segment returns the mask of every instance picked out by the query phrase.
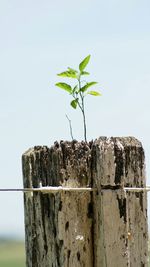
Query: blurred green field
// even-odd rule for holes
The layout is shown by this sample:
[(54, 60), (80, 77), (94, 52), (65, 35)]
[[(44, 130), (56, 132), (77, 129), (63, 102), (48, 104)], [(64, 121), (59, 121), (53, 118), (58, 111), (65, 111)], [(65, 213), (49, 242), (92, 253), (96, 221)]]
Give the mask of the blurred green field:
[[(24, 242), (14, 241), (6, 241), (8, 240), (2, 241), (0, 239), (0, 267), (25, 267), (25, 251)], [(149, 259), (150, 257), (150, 245), (149, 247)], [(148, 267), (150, 267), (150, 261), (148, 264)]]
[(25, 267), (25, 252), (24, 243), (19, 241), (0, 241), (0, 267)]

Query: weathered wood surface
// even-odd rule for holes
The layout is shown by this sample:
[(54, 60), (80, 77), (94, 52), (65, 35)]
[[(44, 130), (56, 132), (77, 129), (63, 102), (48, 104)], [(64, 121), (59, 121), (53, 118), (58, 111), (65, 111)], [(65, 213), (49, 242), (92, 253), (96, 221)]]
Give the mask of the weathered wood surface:
[(99, 195), (94, 194), (94, 213), (95, 217), (94, 234), (95, 253), (94, 260), (94, 267), (104, 266), (115, 267), (125, 266), (136, 267), (147, 266), (147, 242), (148, 238), (147, 219), (147, 194), (142, 192), (137, 193), (133, 192), (125, 192), (122, 187), (145, 187), (146, 183), (145, 178), (144, 151), (140, 142), (134, 138), (129, 137), (127, 138), (102, 138), (96, 141), (93, 146), (93, 154), (92, 158), (96, 158), (95, 165), (93, 168), (93, 183), (99, 190)]
[(45, 147), (35, 147), (23, 154), (23, 167), (24, 187), (56, 186), (83, 187), (96, 187), (99, 192), (64, 192), (53, 194), (43, 194), (39, 192), (30, 193), (26, 193), (24, 197), (26, 245), (27, 267), (103, 267), (147, 267), (147, 204), (146, 193), (141, 192), (137, 193), (131, 192), (126, 193), (123, 189), (124, 186), (141, 187), (145, 186), (145, 177), (144, 152), (140, 142), (134, 138), (107, 138), (103, 137), (91, 143), (77, 142), (64, 142), (56, 143), (51, 148)]

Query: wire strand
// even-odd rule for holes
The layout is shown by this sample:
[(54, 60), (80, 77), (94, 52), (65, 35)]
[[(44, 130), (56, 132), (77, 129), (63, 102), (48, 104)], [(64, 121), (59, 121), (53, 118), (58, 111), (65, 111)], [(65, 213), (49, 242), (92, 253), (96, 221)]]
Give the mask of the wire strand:
[(86, 187), (81, 188), (67, 187), (57, 186), (59, 187), (49, 186), (45, 186), (47, 187), (31, 188), (22, 188), (24, 189), (18, 188), (0, 188), (0, 192), (16, 192), (14, 191), (19, 192), (36, 192), (51, 193), (55, 193), (63, 191), (71, 191), (69, 192), (74, 191), (80, 192), (91, 191), (95, 191), (98, 189), (94, 188)]
[[(78, 188), (76, 187), (67, 187), (57, 186), (59, 187), (53, 186), (45, 186), (47, 187), (31, 188), (0, 188), (0, 192), (20, 192), (27, 193), (34, 192), (51, 193), (55, 193), (64, 191), (75, 192), (85, 192), (90, 191), (88, 192), (97, 191), (97, 188), (85, 187)], [(127, 192), (149, 192), (150, 190), (150, 186), (148, 186), (146, 187), (137, 188), (133, 187), (124, 187), (119, 189), (121, 189), (125, 190)], [(106, 188), (102, 188), (102, 190), (109, 190)]]

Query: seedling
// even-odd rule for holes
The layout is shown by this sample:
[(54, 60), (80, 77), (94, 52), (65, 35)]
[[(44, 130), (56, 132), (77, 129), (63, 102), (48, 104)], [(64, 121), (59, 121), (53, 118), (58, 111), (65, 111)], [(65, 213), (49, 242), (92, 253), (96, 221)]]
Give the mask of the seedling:
[(89, 75), (90, 73), (86, 71), (85, 70), (85, 69), (88, 64), (90, 59), (90, 55), (88, 55), (79, 65), (79, 69), (78, 71), (69, 67), (68, 67), (67, 71), (62, 72), (56, 75), (66, 78), (71, 78), (77, 80), (77, 82), (74, 87), (66, 83), (62, 82), (56, 83), (55, 85), (62, 89), (63, 89), (69, 93), (72, 97), (73, 99), (70, 103), (71, 107), (75, 109), (76, 109), (78, 106), (81, 111), (83, 119), (84, 137), (86, 143), (87, 140), (86, 119), (85, 112), (85, 97), (88, 95), (96, 96), (100, 96), (101, 94), (100, 92), (96, 91), (87, 90), (94, 85), (98, 83), (94, 81), (90, 82), (88, 82), (84, 80), (82, 80), (82, 76)]

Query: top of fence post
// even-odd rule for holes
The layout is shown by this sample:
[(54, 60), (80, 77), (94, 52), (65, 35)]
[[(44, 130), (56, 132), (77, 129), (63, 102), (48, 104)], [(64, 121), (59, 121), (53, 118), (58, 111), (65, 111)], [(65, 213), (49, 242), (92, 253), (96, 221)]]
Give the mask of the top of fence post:
[[(26, 243), (27, 266), (44, 266), (79, 267), (83, 266), (90, 267), (97, 267), (101, 266), (114, 267), (125, 267), (134, 262), (138, 265), (140, 261), (145, 265), (147, 249), (146, 245), (142, 246), (147, 239), (146, 202), (146, 194), (142, 192), (137, 195), (134, 193), (127, 195), (123, 189), (124, 186), (137, 187), (141, 187), (145, 186), (144, 157), (144, 152), (140, 142), (136, 139), (131, 137), (123, 138), (110, 138), (102, 137), (92, 142), (88, 143), (75, 141), (71, 142), (56, 142), (51, 148), (45, 147), (35, 147), (27, 151), (23, 156), (23, 165), (24, 187), (31, 188), (37, 188), (41, 186), (58, 186), (79, 188), (86, 187), (97, 188), (98, 192), (94, 191), (80, 192), (67, 191), (54, 194), (43, 194), (39, 192), (28, 193), (24, 195), (25, 211)], [(134, 231), (133, 224), (135, 224), (136, 231)], [(129, 235), (133, 237), (129, 241)]]

